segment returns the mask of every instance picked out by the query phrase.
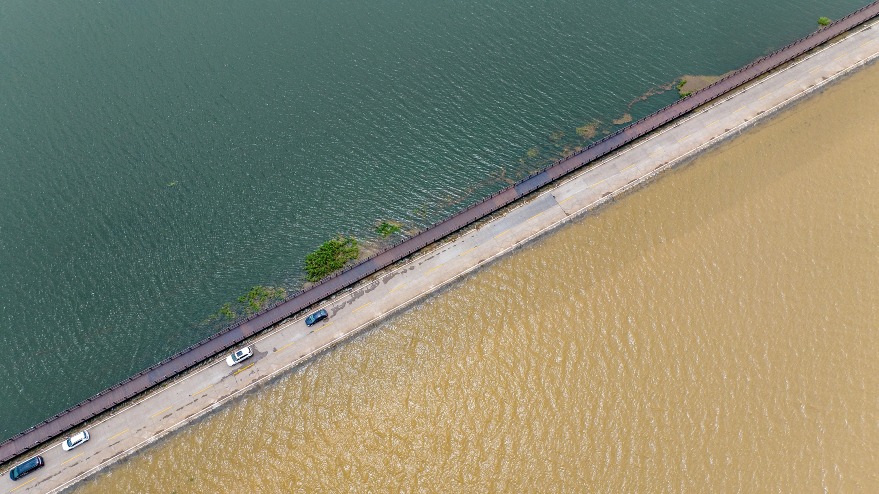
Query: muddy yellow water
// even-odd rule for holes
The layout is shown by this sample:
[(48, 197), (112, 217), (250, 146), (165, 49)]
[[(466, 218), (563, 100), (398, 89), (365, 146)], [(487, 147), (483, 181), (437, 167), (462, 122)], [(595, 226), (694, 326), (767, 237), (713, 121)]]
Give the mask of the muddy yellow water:
[(78, 492), (462, 492), (593, 491), (616, 492), (879, 492), (879, 137), (879, 66), (874, 66), (612, 205), (504, 259), (411, 310), (135, 456), (78, 488)]

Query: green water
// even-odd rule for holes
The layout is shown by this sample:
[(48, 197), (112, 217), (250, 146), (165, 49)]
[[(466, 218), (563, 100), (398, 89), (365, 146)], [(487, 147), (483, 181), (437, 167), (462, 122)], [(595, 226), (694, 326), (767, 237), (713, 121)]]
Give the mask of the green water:
[(738, 67), (815, 29), (818, 16), (837, 18), (865, 4), (864, 0), (701, 3), (695, 0), (638, 2), (485, 0), (481, 1), (292, 1), (81, 2), (5, 0), (0, 4), (0, 336), (6, 350), (0, 374), (0, 438), (6, 438), (200, 339), (220, 327), (208, 316), (256, 284), (297, 288), (304, 255), (337, 232), (369, 238), (376, 220), (392, 219), (412, 228), (427, 225), (557, 157), (564, 148), (585, 144), (574, 129), (599, 118), (603, 123), (597, 137), (616, 128), (608, 122), (629, 111), (636, 119), (676, 99), (672, 91), (629, 106), (638, 96), (683, 74), (719, 74)]

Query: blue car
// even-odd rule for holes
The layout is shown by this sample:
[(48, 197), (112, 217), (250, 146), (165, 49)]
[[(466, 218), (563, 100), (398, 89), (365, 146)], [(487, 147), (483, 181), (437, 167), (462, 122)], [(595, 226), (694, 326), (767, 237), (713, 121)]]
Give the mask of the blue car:
[(306, 326), (311, 326), (316, 323), (328, 317), (328, 312), (324, 309), (322, 309), (308, 316), (305, 320)]
[(45, 464), (42, 456), (36, 456), (17, 466), (10, 471), (10, 478), (15, 481), (23, 477), (40, 468)]

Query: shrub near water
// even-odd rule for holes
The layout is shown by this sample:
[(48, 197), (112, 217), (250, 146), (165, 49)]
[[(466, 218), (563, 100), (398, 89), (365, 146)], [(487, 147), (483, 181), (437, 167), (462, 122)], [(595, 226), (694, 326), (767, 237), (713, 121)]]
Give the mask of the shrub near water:
[[(267, 305), (273, 299), (283, 300), (286, 296), (286, 290), (282, 288), (259, 286), (254, 286), (248, 293), (238, 298), (238, 302), (244, 304), (246, 312), (250, 314), (257, 312)], [(224, 306), (222, 310), (228, 308)]]
[(283, 300), (287, 294), (286, 289), (282, 287), (275, 287), (258, 285), (253, 287), (244, 295), (237, 298), (237, 303), (232, 302), (228, 302), (223, 305), (218, 312), (210, 316), (204, 323), (210, 323), (217, 320), (224, 320), (232, 321), (243, 315), (249, 315), (257, 312), (264, 308), (274, 300)]
[(226, 319), (233, 320), (238, 316), (231, 306), (231, 303), (227, 302), (220, 308), (219, 315), (226, 318)]
[(382, 221), (376, 228), (376, 233), (383, 237), (387, 237), (400, 231), (401, 227), (399, 223), (388, 221)]
[(316, 250), (306, 256), (305, 261), (306, 278), (309, 281), (315, 282), (342, 268), (349, 261), (357, 258), (359, 254), (359, 247), (356, 239), (349, 237), (340, 237), (327, 241)]

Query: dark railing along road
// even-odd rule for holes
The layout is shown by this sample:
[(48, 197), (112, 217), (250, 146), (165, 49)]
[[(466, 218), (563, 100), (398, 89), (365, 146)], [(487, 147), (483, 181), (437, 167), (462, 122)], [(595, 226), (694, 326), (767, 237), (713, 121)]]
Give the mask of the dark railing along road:
[(492, 195), (460, 212), (320, 283), (266, 309), (246, 320), (236, 323), (133, 376), (3, 442), (0, 446), (0, 464), (5, 462), (199, 364), (357, 282), (537, 190), (567, 175), (711, 101), (739, 87), (845, 32), (879, 15), (879, 0), (781, 49), (754, 61), (713, 84), (650, 115), (592, 144), (574, 155), (559, 161), (519, 182)]

